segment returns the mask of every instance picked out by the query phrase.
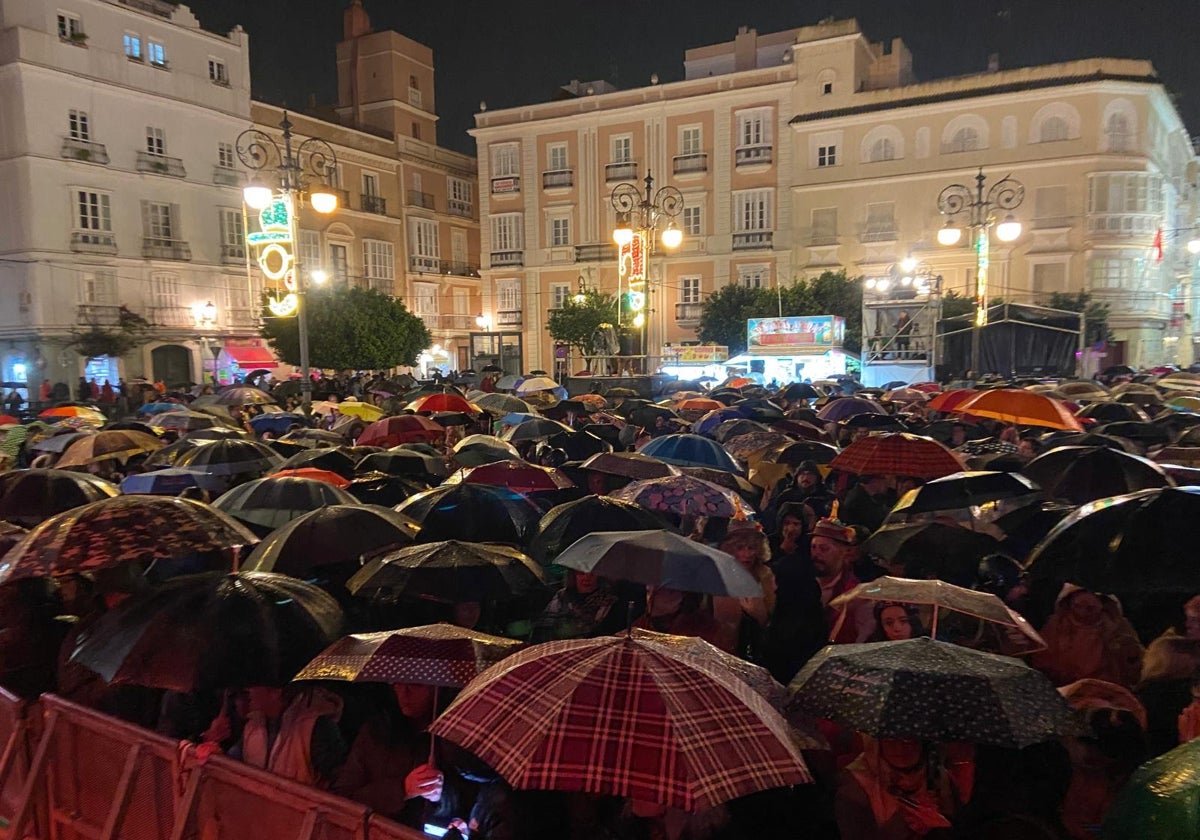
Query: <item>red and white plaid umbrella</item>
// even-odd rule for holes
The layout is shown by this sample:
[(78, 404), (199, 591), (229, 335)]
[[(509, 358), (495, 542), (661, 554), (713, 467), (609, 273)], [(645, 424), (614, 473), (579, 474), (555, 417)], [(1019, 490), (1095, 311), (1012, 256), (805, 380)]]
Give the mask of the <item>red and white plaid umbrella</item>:
[(890, 475), (909, 476), (920, 479), (935, 479), (963, 471), (965, 467), (961, 460), (948, 448), (931, 438), (905, 433), (883, 433), (864, 436), (849, 445), (830, 462), (831, 469), (858, 475)]
[(606, 637), (545, 643), (514, 654), (478, 676), (429, 730), (467, 749), (491, 765), (513, 788), (587, 792), (657, 802), (695, 812), (762, 790), (810, 782), (811, 777), (782, 717), (757, 692), (717, 662), (706, 663), (673, 647), (639, 637)]

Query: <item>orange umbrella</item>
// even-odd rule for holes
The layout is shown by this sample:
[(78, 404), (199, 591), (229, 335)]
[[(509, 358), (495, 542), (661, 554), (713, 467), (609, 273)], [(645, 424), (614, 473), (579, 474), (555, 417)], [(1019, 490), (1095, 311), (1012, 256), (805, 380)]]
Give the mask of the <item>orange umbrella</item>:
[(722, 387), (731, 388), (741, 388), (751, 384), (755, 384), (753, 379), (742, 377), (736, 377), (726, 381)]
[(980, 392), (974, 389), (956, 389), (937, 394), (926, 403), (926, 408), (933, 411), (946, 412), (953, 410), (962, 402), (975, 396)]
[(289, 469), (277, 472), (267, 478), (292, 477), (305, 478), (326, 483), (341, 489), (348, 487), (351, 482), (342, 476), (332, 471), (309, 467), (305, 468)]
[(108, 421), (103, 413), (96, 409), (85, 406), (69, 405), (63, 405), (44, 410), (39, 414), (39, 418), (52, 420), (56, 419), (77, 417), (91, 422), (95, 422), (102, 425)]
[(1034, 426), (1064, 430), (1083, 431), (1083, 426), (1063, 402), (1040, 394), (1020, 389), (995, 389), (981, 392), (969, 399), (959, 403), (952, 411), (958, 413), (999, 420), (1010, 424)]
[(682, 401), (676, 405), (676, 410), (696, 410), (705, 411), (718, 410), (725, 407), (723, 403), (709, 398), (690, 398)]
[(0, 414), (0, 425), (19, 425), (21, 421), (17, 418), (6, 414)]

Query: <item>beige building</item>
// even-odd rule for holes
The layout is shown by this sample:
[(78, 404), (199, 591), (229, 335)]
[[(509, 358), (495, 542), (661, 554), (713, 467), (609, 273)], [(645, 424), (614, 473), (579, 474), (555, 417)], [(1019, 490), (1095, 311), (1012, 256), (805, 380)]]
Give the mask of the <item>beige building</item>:
[[(330, 284), (373, 288), (401, 298), (409, 309), (420, 316), (434, 333), (429, 362), (448, 369), (468, 368), (468, 337), (482, 311), (479, 269), (479, 226), (474, 197), (477, 176), (474, 158), (436, 146), (433, 54), (429, 48), (394, 32), (373, 32), (361, 3), (355, 0), (344, 14), (344, 40), (337, 45), (338, 105), (328, 117), (288, 112), (295, 144), (315, 135), (332, 144), (338, 159), (333, 185), (339, 196), (339, 210), (325, 217), (307, 208), (301, 211), (298, 256), (303, 272), (323, 271)], [(251, 105), (254, 126), (280, 141), (283, 110), (257, 101)]]
[[(575, 290), (579, 279), (615, 292), (609, 192), (615, 183), (654, 172), (658, 184), (670, 182), (685, 194), (684, 245), (673, 255), (656, 254), (651, 263), (651, 344), (692, 340), (702, 297), (729, 282), (769, 286), (843, 267), (851, 277), (876, 277), (910, 254), (943, 278), (943, 289), (972, 294), (976, 258), (967, 236), (953, 249), (937, 245), (939, 192), (952, 183), (972, 184), (981, 166), (989, 185), (1009, 174), (1025, 185), (1024, 202), (1012, 212), (1024, 227), (1017, 241), (991, 250), (991, 297), (1042, 302), (1053, 292), (1088, 292), (1108, 303), (1114, 340), (1105, 363), (1149, 364), (1191, 357), (1177, 349), (1193, 309), (1192, 281), (1197, 259), (1185, 250), (1198, 213), (1190, 198), (1198, 174), (1189, 134), (1149, 62), (1096, 59), (917, 83), (910, 54), (901, 41), (870, 44), (852, 19), (765, 35), (743, 29), (733, 41), (686, 52), (684, 81), (619, 92), (601, 83), (567, 86), (562, 100), (476, 115), (487, 309), (498, 329), (522, 329), (527, 368), (552, 363), (544, 314)], [(1161, 230), (1162, 259), (1154, 245)]]

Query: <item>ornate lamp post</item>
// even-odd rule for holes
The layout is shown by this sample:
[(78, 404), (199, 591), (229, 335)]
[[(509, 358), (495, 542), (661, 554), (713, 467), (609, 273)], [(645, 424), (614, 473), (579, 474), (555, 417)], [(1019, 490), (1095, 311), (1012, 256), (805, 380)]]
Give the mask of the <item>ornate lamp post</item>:
[[(278, 185), (277, 189), (253, 179), (243, 190), (245, 203), (252, 209), (263, 212), (264, 221), (269, 217), (282, 228), (264, 236), (257, 242), (251, 236), (247, 236), (249, 243), (262, 245), (257, 259), (266, 277), (280, 281), (286, 293), (281, 299), (269, 302), (272, 313), (278, 316), (296, 315), (300, 355), (302, 398), (302, 410), (307, 414), (312, 400), (306, 308), (306, 297), (309, 281), (320, 283), (326, 278), (323, 271), (315, 270), (306, 278), (299, 263), (297, 212), (304, 199), (318, 213), (331, 214), (338, 208), (337, 194), (328, 188), (330, 172), (336, 171), (337, 157), (333, 147), (324, 139), (311, 137), (293, 146), (290, 120), (285, 111), (281, 122), (283, 149), (272, 137), (258, 129), (248, 129), (239, 135), (236, 142), (237, 155), (244, 166), (258, 174), (273, 169)], [(319, 186), (309, 189), (309, 175), (319, 180)]]
[[(193, 316), (200, 331), (201, 355), (201, 384), (203, 384), (205, 361), (205, 355), (210, 349), (210, 338), (207, 331), (213, 329), (217, 323), (218, 310), (215, 304), (210, 300), (202, 304), (198, 303), (193, 307)], [(216, 345), (212, 353), (213, 359), (212, 384), (217, 385), (217, 374), (216, 359), (220, 351), (219, 345)]]
[(981, 329), (988, 321), (988, 281), (990, 232), (994, 226), (997, 239), (1002, 242), (1012, 242), (1020, 236), (1022, 229), (1021, 225), (1010, 212), (1001, 219), (998, 213), (1015, 209), (1023, 202), (1025, 188), (1022, 183), (1007, 176), (985, 190), (986, 178), (981, 168), (976, 176), (974, 188), (961, 184), (953, 184), (943, 189), (937, 199), (938, 210), (948, 219), (938, 233), (938, 243), (948, 246), (956, 245), (963, 231), (955, 222), (961, 217), (962, 223), (972, 231), (976, 256), (975, 313), (972, 330), (971, 367), (977, 377), (980, 373), (980, 349)]
[[(683, 194), (670, 184), (654, 190), (654, 180), (649, 170), (643, 181), (644, 190), (632, 183), (620, 183), (611, 191), (610, 202), (616, 213), (617, 224), (613, 231), (613, 238), (618, 247), (618, 267), (619, 285), (627, 288), (629, 309), (633, 314), (632, 325), (639, 330), (639, 355), (646, 356), (647, 335), (646, 320), (649, 256), (654, 253), (656, 236), (668, 251), (678, 248), (684, 235), (675, 222), (684, 207)], [(620, 319), (620, 301), (618, 307), (618, 326)], [(626, 290), (619, 287), (619, 297)]]

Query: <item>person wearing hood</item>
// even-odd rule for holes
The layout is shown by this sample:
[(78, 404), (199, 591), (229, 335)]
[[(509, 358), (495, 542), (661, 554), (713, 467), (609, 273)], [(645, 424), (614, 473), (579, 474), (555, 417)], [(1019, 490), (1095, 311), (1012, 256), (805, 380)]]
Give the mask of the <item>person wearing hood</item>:
[(1048, 649), (1032, 655), (1031, 664), (1043, 672), (1057, 685), (1062, 686), (1086, 678), (1102, 680), (1129, 688), (1138, 681), (1145, 651), (1115, 598), (1091, 592), (1067, 583), (1058, 596), (1054, 612), (1040, 631)]
[(613, 618), (619, 616), (619, 611), (613, 611), (617, 600), (609, 582), (595, 575), (568, 569), (563, 587), (555, 594), (535, 623), (535, 640), (542, 641), (590, 637), (624, 629), (619, 623), (614, 624)]

